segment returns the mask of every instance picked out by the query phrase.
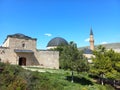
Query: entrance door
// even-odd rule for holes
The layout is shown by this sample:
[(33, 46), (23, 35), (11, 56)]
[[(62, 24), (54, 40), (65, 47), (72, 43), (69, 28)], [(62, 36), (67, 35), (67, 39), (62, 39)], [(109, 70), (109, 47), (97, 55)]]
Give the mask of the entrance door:
[(19, 65), (22, 66), (26, 66), (26, 58), (24, 57), (20, 57), (19, 60)]

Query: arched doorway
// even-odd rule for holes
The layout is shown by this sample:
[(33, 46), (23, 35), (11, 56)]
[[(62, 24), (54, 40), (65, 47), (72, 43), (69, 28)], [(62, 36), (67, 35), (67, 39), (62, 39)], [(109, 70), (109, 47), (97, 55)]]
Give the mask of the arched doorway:
[(26, 66), (26, 58), (24, 57), (20, 57), (19, 60), (19, 65), (22, 66)]

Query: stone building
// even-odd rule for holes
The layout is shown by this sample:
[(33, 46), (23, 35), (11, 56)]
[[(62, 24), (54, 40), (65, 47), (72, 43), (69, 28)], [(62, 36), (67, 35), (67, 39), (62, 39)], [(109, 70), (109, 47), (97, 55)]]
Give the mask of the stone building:
[[(64, 44), (64, 45), (68, 45), (68, 43), (65, 39), (60, 37), (56, 37), (50, 40), (47, 45), (47, 50), (40, 50), (36, 48), (36, 44), (37, 40), (36, 38), (32, 38), (28, 36), (21, 34), (14, 34), (12, 35), (8, 35), (3, 44), (0, 48), (0, 62), (8, 63), (23, 66), (38, 66), (44, 68), (48, 68), (59, 69), (59, 52), (57, 51), (51, 51), (50, 49), (56, 48), (58, 46)], [(90, 41), (90, 46), (84, 47), (79, 48), (79, 50), (83, 50), (84, 52), (83, 56), (87, 57), (89, 62), (92, 62), (91, 57), (95, 57), (94, 56), (92, 52), (95, 48), (94, 43), (94, 37), (93, 32), (91, 27), (90, 34), (90, 38), (89, 43)], [(103, 46), (107, 48), (107, 49), (111, 49), (111, 48), (115, 51), (120, 53), (120, 43), (114, 43), (110, 44), (104, 44)]]
[(4, 63), (9, 62), (11, 64), (13, 64), (23, 66), (39, 66), (45, 68), (50, 68), (59, 69), (59, 53), (58, 51), (42, 50), (38, 50), (36, 47), (36, 43), (37, 39), (36, 38), (32, 38), (28, 36), (21, 34), (14, 34), (12, 35), (8, 35), (3, 44), (0, 48), (0, 61), (2, 62), (6, 62)]

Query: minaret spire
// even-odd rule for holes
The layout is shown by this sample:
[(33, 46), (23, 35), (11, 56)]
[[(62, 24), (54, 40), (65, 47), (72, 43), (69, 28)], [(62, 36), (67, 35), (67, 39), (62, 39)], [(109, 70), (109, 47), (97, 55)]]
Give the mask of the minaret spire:
[(92, 26), (90, 30), (90, 35), (93, 35)]
[(94, 38), (92, 28), (91, 26), (90, 33), (90, 41), (89, 39), (90, 45), (90, 49), (93, 50), (94, 50)]

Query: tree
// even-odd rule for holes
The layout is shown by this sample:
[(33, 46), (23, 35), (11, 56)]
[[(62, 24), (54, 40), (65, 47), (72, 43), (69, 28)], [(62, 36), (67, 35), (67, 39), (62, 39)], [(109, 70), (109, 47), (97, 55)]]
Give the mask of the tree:
[[(118, 53), (114, 51), (111, 49), (107, 51), (106, 56), (108, 56), (110, 59), (112, 63), (112, 69), (111, 73), (107, 74), (107, 77), (114, 79), (120, 80), (120, 53)], [(114, 73), (114, 74), (113, 75), (113, 73)]]
[(90, 70), (90, 71), (101, 78), (103, 78), (104, 75), (106, 77), (104, 78), (116, 79), (120, 79), (120, 72), (119, 74), (120, 68), (119, 70), (120, 66), (120, 54), (115, 52), (111, 49), (110, 50), (106, 50), (105, 47), (99, 46), (98, 47), (93, 53), (95, 56), (96, 57), (92, 58), (93, 60), (93, 64)]
[(87, 71), (89, 69), (87, 59), (83, 56), (83, 52), (78, 50), (76, 43), (75, 44), (72, 40), (68, 45), (63, 45), (59, 46), (54, 50), (58, 50), (60, 53), (60, 68), (64, 69), (77, 70), (79, 72), (83, 71)]

